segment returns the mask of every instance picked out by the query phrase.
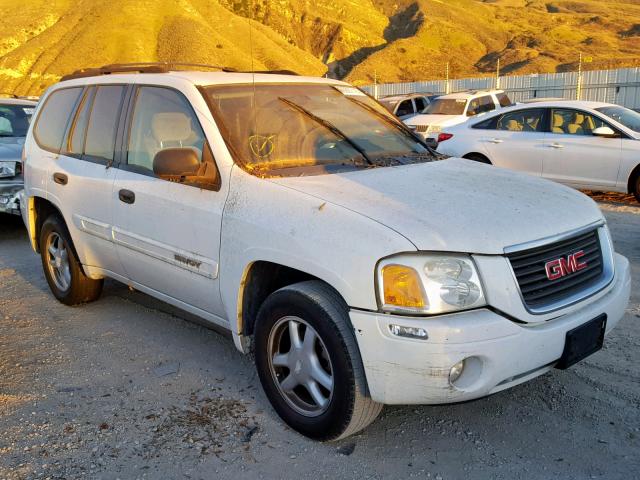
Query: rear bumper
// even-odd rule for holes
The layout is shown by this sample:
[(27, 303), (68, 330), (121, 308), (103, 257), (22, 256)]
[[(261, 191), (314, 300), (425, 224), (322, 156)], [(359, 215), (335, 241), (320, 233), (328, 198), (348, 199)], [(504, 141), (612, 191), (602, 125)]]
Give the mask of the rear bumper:
[[(629, 264), (625, 257), (615, 255), (616, 276), (605, 294), (594, 299), (587, 299), (579, 309), (550, 321), (531, 326), (516, 323), (488, 309), (482, 309), (426, 319), (420, 319), (352, 310), (350, 314), (361, 354), (371, 396), (376, 401), (387, 404), (443, 404), (469, 400), (492, 394), (524, 382), (550, 370), (561, 356), (564, 348), (566, 332), (602, 314), (607, 313), (607, 332), (613, 328), (623, 316), (629, 300), (631, 286)], [(389, 329), (390, 324), (425, 328), (429, 337), (426, 341), (395, 337)], [(449, 383), (449, 371), (454, 364), (473, 357), (454, 387)]]
[(17, 181), (13, 180), (5, 181), (0, 180), (0, 213), (5, 213), (19, 215), (20, 213), (20, 193), (24, 190), (24, 185), (22, 181)]

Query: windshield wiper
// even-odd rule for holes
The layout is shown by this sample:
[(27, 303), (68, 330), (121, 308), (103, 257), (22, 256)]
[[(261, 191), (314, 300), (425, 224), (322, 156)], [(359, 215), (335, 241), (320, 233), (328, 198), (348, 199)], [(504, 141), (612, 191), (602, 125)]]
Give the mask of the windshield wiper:
[(354, 98), (345, 95), (346, 99), (364, 108), (375, 115), (394, 128), (409, 138), (417, 142), (428, 150), (429, 153), (436, 157), (438, 156), (438, 153), (419, 136), (403, 124), (395, 121), (384, 114), (378, 111), (374, 108)]
[(369, 165), (373, 165), (373, 163), (366, 153), (363, 148), (358, 145), (340, 130), (335, 125), (329, 121), (317, 116), (303, 107), (283, 97), (279, 97), (280, 102), (281, 101), (295, 110), (301, 113), (322, 126), (341, 139), (346, 142), (364, 158)]

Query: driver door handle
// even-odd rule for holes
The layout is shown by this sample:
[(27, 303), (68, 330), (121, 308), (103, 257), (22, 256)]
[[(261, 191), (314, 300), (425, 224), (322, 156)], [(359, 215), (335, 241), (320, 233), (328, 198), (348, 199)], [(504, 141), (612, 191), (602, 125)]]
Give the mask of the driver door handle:
[(496, 138), (494, 138), (490, 140), (490, 142), (496, 144), (500, 144), (504, 142), (502, 139)]
[(123, 203), (132, 204), (135, 202), (135, 193), (129, 190), (123, 189), (122, 188), (119, 192), (119, 198)]
[(565, 147), (561, 144), (557, 143), (553, 143), (549, 145), (551, 146), (549, 147), (556, 149), (561, 149)]

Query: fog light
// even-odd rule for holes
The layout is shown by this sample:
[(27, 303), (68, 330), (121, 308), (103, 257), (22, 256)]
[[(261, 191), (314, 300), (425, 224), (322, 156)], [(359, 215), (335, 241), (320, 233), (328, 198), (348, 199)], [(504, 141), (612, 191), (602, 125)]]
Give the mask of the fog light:
[(389, 327), (390, 332), (394, 335), (401, 337), (417, 339), (424, 340), (428, 340), (428, 334), (425, 329), (417, 327), (409, 327), (391, 324)]
[(8, 204), (9, 200), (9, 197), (7, 196), (0, 196), (0, 204), (4, 205)]
[(452, 386), (458, 379), (459, 379), (463, 372), (465, 365), (465, 360), (462, 360), (451, 367), (449, 375), (449, 381)]

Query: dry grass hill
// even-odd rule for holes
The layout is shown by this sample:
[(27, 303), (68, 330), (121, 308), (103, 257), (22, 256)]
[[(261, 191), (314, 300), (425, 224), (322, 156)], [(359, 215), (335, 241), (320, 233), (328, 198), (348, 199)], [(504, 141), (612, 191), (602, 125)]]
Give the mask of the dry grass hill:
[(499, 58), (504, 73), (524, 73), (572, 70), (580, 52), (593, 58), (592, 68), (636, 65), (640, 60), (640, 0), (634, 0), (446, 0), (62, 0), (0, 0), (0, 91), (37, 94), (64, 74), (78, 68), (118, 62), (155, 61), (178, 61), (224, 65), (241, 69), (291, 69), (305, 74), (320, 75), (327, 73), (360, 84), (372, 82), (376, 74), (379, 81), (402, 81), (443, 77), (445, 62), (450, 62), (452, 76), (491, 74)]

